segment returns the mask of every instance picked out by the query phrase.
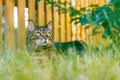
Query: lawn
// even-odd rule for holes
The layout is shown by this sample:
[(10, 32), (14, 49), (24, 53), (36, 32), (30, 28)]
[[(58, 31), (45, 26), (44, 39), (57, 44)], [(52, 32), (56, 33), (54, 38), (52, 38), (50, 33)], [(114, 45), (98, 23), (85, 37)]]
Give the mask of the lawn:
[[(51, 55), (45, 54), (40, 56), (44, 58), (37, 60), (35, 56), (29, 54), (27, 51), (23, 50), (13, 50), (15, 51), (8, 50), (3, 53), (4, 52), (0, 52), (0, 80), (119, 80), (120, 78), (119, 73), (120, 75), (120, 56), (119, 52), (120, 52), (118, 45), (114, 44), (108, 45), (108, 42), (102, 42), (98, 44), (88, 44), (88, 47), (86, 52), (82, 53), (82, 55), (77, 55), (73, 53), (72, 55), (66, 55), (58, 53), (54, 54), (56, 55)], [(50, 51), (51, 53), (52, 54), (53, 51)]]

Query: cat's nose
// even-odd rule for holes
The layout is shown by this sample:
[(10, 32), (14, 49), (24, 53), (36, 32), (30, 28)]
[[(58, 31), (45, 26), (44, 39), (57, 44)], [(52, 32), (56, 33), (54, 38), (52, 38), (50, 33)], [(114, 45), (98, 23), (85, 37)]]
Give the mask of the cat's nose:
[(44, 43), (47, 43), (47, 40), (46, 37)]
[(43, 45), (47, 45), (48, 41), (48, 40), (49, 39), (45, 38)]

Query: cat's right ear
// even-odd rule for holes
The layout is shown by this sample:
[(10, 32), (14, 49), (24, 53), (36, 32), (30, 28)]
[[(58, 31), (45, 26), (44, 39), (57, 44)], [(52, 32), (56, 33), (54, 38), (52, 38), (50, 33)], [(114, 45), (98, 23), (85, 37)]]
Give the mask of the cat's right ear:
[(35, 30), (36, 26), (32, 20), (29, 20), (28, 23), (28, 30), (31, 32)]

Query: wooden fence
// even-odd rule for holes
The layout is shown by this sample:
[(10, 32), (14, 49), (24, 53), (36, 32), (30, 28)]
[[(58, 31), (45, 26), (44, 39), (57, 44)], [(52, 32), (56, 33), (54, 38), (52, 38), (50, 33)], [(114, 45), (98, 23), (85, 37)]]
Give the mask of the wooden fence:
[[(82, 26), (80, 25), (74, 25), (74, 23), (70, 23), (70, 19), (69, 14), (70, 13), (62, 14), (62, 11), (57, 7), (53, 7), (52, 5), (48, 4), (46, 4), (45, 0), (41, 0), (39, 3), (35, 2), (35, 0), (0, 0), (0, 43), (1, 45), (3, 41), (2, 37), (3, 39), (2, 33), (3, 35), (3, 28), (5, 28), (5, 39), (6, 47), (11, 48), (15, 48), (16, 46), (15, 40), (16, 38), (15, 34), (14, 21), (14, 7), (16, 6), (18, 9), (18, 29), (17, 34), (18, 42), (17, 40), (18, 46), (25, 46), (26, 40), (26, 35), (25, 18), (25, 8), (28, 8), (29, 19), (31, 19), (39, 25), (43, 26), (47, 24), (48, 22), (52, 20), (54, 24), (54, 41), (58, 41), (62, 42), (75, 40), (78, 39), (86, 41), (95, 41), (99, 40), (100, 35), (98, 35), (91, 37), (86, 36), (90, 33), (91, 29), (87, 30)], [(61, 0), (61, 2), (67, 1), (71, 1), (73, 7), (77, 8), (75, 9), (80, 9), (82, 7), (87, 7), (91, 4), (99, 4), (100, 6), (104, 4), (105, 4), (105, 0)], [(3, 21), (2, 17), (3, 19), (4, 17), (5, 27), (3, 27)], [(68, 5), (64, 6), (65, 5), (61, 5), (63, 6), (67, 8), (70, 6)], [(4, 8), (1, 6), (3, 5), (5, 6)], [(52, 0), (55, 1), (59, 1), (57, 0)], [(3, 10), (3, 9), (4, 9), (4, 13)]]

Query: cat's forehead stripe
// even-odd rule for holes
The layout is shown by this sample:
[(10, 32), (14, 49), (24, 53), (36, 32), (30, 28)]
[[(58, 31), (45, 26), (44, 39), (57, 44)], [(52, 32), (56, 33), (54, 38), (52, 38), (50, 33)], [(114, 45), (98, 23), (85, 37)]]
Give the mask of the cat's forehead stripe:
[(37, 26), (38, 29), (46, 29), (46, 26)]

